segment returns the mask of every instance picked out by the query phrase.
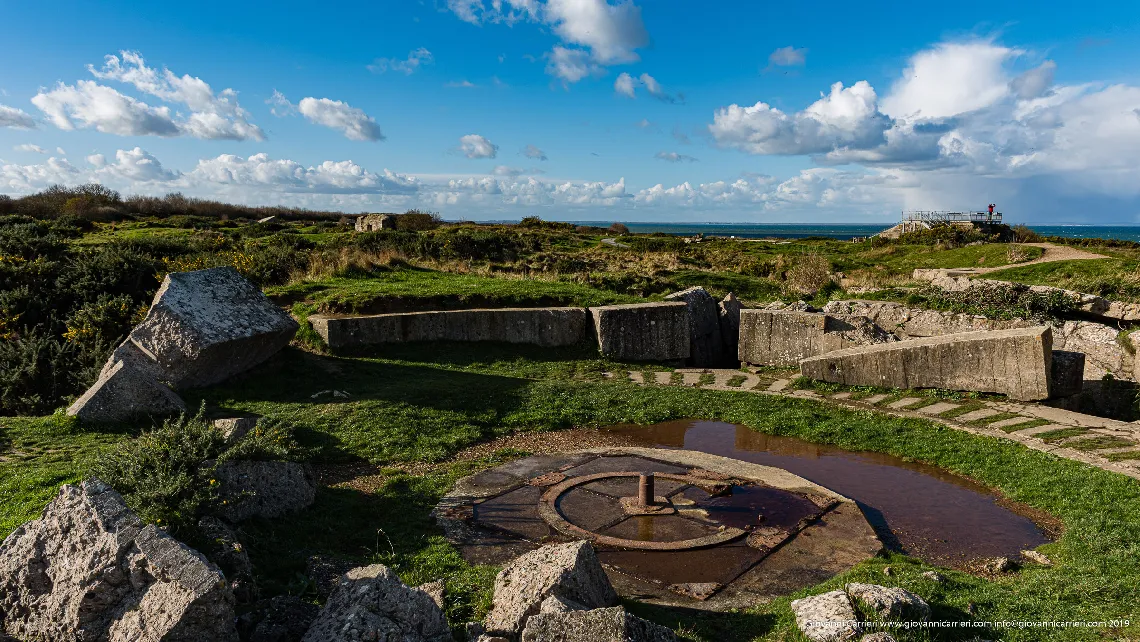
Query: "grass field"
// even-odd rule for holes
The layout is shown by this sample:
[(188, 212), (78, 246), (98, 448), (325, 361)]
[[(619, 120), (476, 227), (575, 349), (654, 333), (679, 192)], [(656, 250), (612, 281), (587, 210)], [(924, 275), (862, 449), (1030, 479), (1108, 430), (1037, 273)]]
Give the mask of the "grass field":
[[(935, 618), (957, 620), (1093, 620), (1140, 617), (1140, 482), (996, 439), (975, 436), (926, 421), (890, 417), (802, 400), (674, 387), (644, 387), (600, 378), (603, 371), (625, 367), (595, 358), (588, 349), (555, 351), (491, 345), (404, 345), (352, 356), (321, 356), (290, 348), (247, 376), (187, 397), (191, 405), (204, 401), (210, 410), (257, 412), (291, 423), (322, 466), (355, 465), (365, 460), (380, 467), (364, 490), (344, 486), (321, 488), (315, 506), (301, 515), (279, 520), (256, 520), (242, 526), (263, 587), (269, 592), (306, 590), (300, 575), (307, 555), (325, 553), (390, 564), (411, 584), (446, 577), (449, 615), (454, 625), (480, 616), (487, 607), (494, 568), (468, 566), (439, 534), (429, 518), (430, 508), (457, 477), (525, 453), (499, 452), (475, 462), (447, 463), (461, 449), (503, 434), (622, 423), (649, 423), (688, 417), (730, 421), (772, 434), (792, 436), (855, 450), (880, 451), (940, 466), (1000, 490), (1008, 497), (1052, 513), (1064, 521), (1064, 536), (1041, 549), (1058, 563), (1051, 568), (1028, 566), (1016, 574), (991, 581), (954, 571), (943, 571), (950, 581), (940, 585), (920, 577), (928, 565), (897, 555), (876, 559), (804, 593), (815, 593), (859, 580), (899, 584), (936, 603)], [(128, 437), (122, 431), (82, 432), (66, 421), (50, 418), (0, 420), (0, 533), (36, 515), (60, 483), (80, 478), (98, 451)], [(746, 612), (717, 615), (635, 606), (636, 612), (681, 631), (688, 639), (705, 641), (796, 640), (787, 597)], [(1050, 632), (1047, 639), (1072, 640), (1124, 639), (1140, 633), (1136, 627), (1104, 633), (1078, 629)], [(950, 640), (970, 637), (945, 630), (900, 633), (899, 640)], [(988, 630), (982, 635), (1005, 640), (1041, 640), (1040, 631)], [(426, 475), (411, 475), (395, 468), (413, 461), (442, 462)], [(349, 392), (347, 400), (313, 395), (328, 388)], [(888, 581), (881, 571), (887, 564), (894, 570)]]

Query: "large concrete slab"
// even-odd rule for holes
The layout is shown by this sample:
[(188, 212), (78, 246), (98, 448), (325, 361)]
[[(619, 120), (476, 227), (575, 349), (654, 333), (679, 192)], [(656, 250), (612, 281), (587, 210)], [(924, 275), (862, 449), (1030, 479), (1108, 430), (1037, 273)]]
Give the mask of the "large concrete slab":
[(688, 358), (690, 354), (690, 334), (688, 309), (685, 302), (653, 303), (604, 306), (590, 308), (594, 323), (599, 349), (602, 355), (610, 358), (637, 361), (674, 361)]
[(421, 341), (492, 341), (527, 344), (551, 347), (575, 345), (586, 341), (590, 335), (589, 316), (585, 308), (560, 307), (556, 308), (520, 308), (417, 312), (350, 317), (311, 316), (309, 320), (315, 330), (332, 349), (365, 345)]
[(803, 360), (800, 365), (802, 374), (813, 379), (849, 385), (869, 385), (899, 388), (937, 388), (1001, 393), (1017, 400), (1041, 400), (1049, 397), (1052, 365), (1052, 332), (1047, 326), (1031, 328), (963, 333), (841, 350)]
[(891, 341), (895, 338), (878, 328), (868, 320), (852, 317), (844, 319), (822, 313), (779, 310), (741, 309), (738, 344), (738, 357), (740, 361), (756, 365), (795, 366), (805, 358), (851, 347)]
[(688, 360), (689, 365), (700, 367), (717, 367), (726, 365), (726, 357), (721, 332), (720, 316), (717, 301), (701, 287), (693, 287), (665, 296), (666, 301), (680, 301), (686, 303), (689, 316), (690, 342), (690, 356)]

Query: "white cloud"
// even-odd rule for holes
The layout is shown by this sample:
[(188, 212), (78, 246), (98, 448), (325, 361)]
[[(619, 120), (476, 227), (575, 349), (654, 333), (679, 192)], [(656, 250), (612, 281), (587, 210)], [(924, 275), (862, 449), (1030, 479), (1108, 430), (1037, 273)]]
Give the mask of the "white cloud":
[(614, 89), (616, 93), (632, 98), (635, 98), (635, 81), (630, 74), (623, 72), (617, 78), (614, 85)]
[(664, 102), (677, 102), (678, 98), (665, 92), (661, 84), (653, 77), (645, 72), (636, 78), (624, 72), (617, 77), (614, 86), (615, 92), (630, 98), (635, 98), (637, 85), (644, 86), (647, 92), (653, 97)]
[(691, 156), (674, 152), (666, 152), (662, 151), (655, 154), (655, 158), (669, 162), (675, 163), (682, 162), (695, 162), (699, 160)]
[(525, 169), (512, 167), (504, 165), (499, 165), (492, 170), (492, 174), (496, 176), (512, 178), (525, 175), (540, 175), (545, 173), (543, 170), (535, 168)]
[(50, 122), (60, 129), (70, 131), (79, 128), (93, 128), (100, 132), (125, 136), (153, 135), (171, 137), (181, 135), (182, 129), (174, 120), (168, 107), (153, 107), (120, 93), (112, 88), (100, 85), (93, 81), (79, 80), (74, 87), (60, 83), (52, 91), (42, 91), (32, 98), (32, 103), (45, 114)]
[(518, 21), (526, 19), (532, 21), (538, 20), (540, 7), (539, 0), (491, 0), (489, 8), (482, 0), (447, 0), (447, 8), (463, 21), (478, 25), (484, 22), (513, 24)]
[(497, 157), (498, 147), (486, 138), (480, 135), (474, 134), (469, 134), (460, 138), (460, 150), (467, 158), (474, 159), (493, 158)]
[(882, 101), (882, 112), (894, 118), (948, 118), (987, 107), (1005, 99), (1010, 93), (1009, 81), (1003, 69), (1004, 63), (1023, 52), (987, 42), (943, 43), (915, 55), (899, 80), (894, 83), (889, 94)]
[(270, 111), (274, 116), (283, 117), (294, 115), (298, 108), (293, 104), (279, 91), (274, 89), (272, 96), (264, 102), (270, 106)]
[(88, 64), (89, 72), (98, 79), (115, 81), (133, 85), (138, 90), (169, 103), (182, 103), (190, 109), (190, 115), (179, 124), (183, 133), (202, 139), (243, 140), (264, 140), (264, 134), (259, 127), (249, 122), (247, 113), (237, 101), (237, 92), (231, 89), (225, 89), (215, 95), (209, 84), (199, 78), (188, 75), (178, 76), (168, 69), (163, 69), (161, 73), (147, 66), (140, 53), (129, 51), (121, 51), (119, 56), (107, 55), (100, 70)]
[(8, 192), (17, 194), (26, 193), (42, 189), (54, 184), (75, 184), (83, 174), (65, 159), (50, 157), (44, 163), (28, 165), (5, 164), (0, 166), (0, 192)]
[[(13, 147), (13, 150), (17, 151), (37, 153), (45, 155), (49, 153), (46, 149), (34, 144), (25, 143)], [(63, 156), (62, 152), (59, 153)]]
[(787, 46), (776, 49), (769, 55), (768, 62), (769, 68), (778, 67), (803, 66), (806, 62), (806, 55), (809, 49), (803, 48), (796, 48), (791, 46)]
[(1022, 100), (1030, 100), (1043, 96), (1049, 88), (1053, 85), (1054, 75), (1057, 66), (1055, 62), (1048, 60), (1039, 66), (1024, 73), (1011, 81), (1010, 86), (1012, 93)]
[(35, 127), (35, 121), (30, 115), (20, 109), (0, 104), (0, 127), (7, 127), (25, 129), (31, 129)]
[(267, 154), (261, 153), (244, 158), (234, 155), (224, 154), (212, 159), (201, 159), (193, 170), (187, 174), (190, 184), (241, 187), (257, 190), (280, 190), (292, 192), (327, 194), (342, 193), (365, 194), (413, 194), (419, 186), (414, 178), (385, 170), (379, 174), (368, 171), (349, 160), (336, 162), (327, 160), (317, 166), (306, 167), (295, 161), (286, 159), (272, 160)]
[(453, 88), (476, 88), (477, 85), (465, 79), (460, 81), (454, 81), (446, 83), (444, 87)]
[(534, 145), (528, 144), (522, 151), (523, 155), (528, 158), (541, 161), (545, 161), (549, 159), (544, 151)]
[(374, 73), (380, 74), (390, 70), (410, 75), (416, 71), (423, 65), (431, 65), (434, 61), (433, 55), (428, 49), (421, 47), (410, 51), (406, 59), (386, 58), (377, 58), (371, 64), (367, 65), (368, 70)]
[(66, 156), (66, 153), (62, 147), (56, 147), (56, 152), (62, 156)]
[(598, 76), (604, 74), (604, 69), (591, 60), (587, 51), (580, 49), (571, 49), (556, 45), (547, 56), (548, 61), (546, 68), (547, 73), (561, 79), (564, 84), (575, 83), (589, 76)]
[(709, 130), (718, 144), (756, 154), (786, 154), (793, 155), (826, 153), (840, 147), (869, 148), (883, 142), (883, 132), (890, 127), (890, 121), (878, 112), (875, 90), (865, 81), (860, 81), (850, 87), (844, 88), (842, 82), (832, 85), (830, 92), (801, 112), (789, 115), (761, 101), (747, 108), (734, 104), (717, 111)]
[(96, 173), (102, 178), (116, 179), (133, 184), (143, 182), (170, 182), (180, 177), (182, 173), (165, 169), (157, 158), (138, 147), (131, 150), (117, 150), (115, 162), (109, 165), (103, 156), (98, 154), (87, 157), (89, 162), (96, 167)]
[(311, 122), (341, 131), (347, 139), (361, 141), (384, 141), (384, 136), (374, 119), (358, 108), (354, 108), (344, 102), (323, 98), (305, 97), (298, 104), (298, 111)]

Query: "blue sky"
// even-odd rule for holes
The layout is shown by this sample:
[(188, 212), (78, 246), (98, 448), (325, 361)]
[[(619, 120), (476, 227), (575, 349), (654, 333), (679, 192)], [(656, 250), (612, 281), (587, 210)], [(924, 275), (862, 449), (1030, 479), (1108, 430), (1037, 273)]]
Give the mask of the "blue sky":
[(245, 203), (280, 203), (359, 212), (428, 208), (449, 218), (508, 219), (529, 215), (568, 220), (799, 222), (876, 222), (894, 219), (900, 209), (982, 208), (993, 201), (1014, 220), (1033, 222), (1138, 223), (1140, 202), (1140, 3), (955, 2), (952, 11), (919, 3), (798, 3), (565, 0), (426, 0), (315, 7), (309, 3), (5, 3), (0, 27), (0, 193), (21, 194), (60, 183), (103, 182), (126, 193), (160, 194), (172, 191)]

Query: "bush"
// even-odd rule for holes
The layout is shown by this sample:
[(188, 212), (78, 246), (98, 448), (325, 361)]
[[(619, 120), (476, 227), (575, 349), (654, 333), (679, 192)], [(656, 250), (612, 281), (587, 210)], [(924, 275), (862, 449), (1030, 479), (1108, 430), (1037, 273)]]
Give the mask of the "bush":
[(1041, 241), (1041, 236), (1029, 227), (1023, 224), (1020, 224), (1011, 228), (1012, 237), (1014, 242), (1021, 243), (1035, 243)]
[(814, 295), (826, 286), (831, 283), (831, 266), (829, 261), (821, 256), (814, 254), (809, 254), (799, 258), (786, 274), (787, 284), (790, 290), (797, 294), (808, 295)]
[(933, 286), (925, 286), (909, 293), (905, 299), (908, 304), (970, 314), (983, 315), (992, 319), (1004, 319), (1025, 318), (1046, 321), (1061, 319), (1070, 316), (1079, 309), (1079, 299), (1059, 291), (1037, 292), (1022, 284), (982, 283), (962, 291), (949, 291)]
[(438, 213), (422, 211), (413, 209), (397, 216), (396, 223), (396, 228), (405, 231), (422, 231), (433, 230), (441, 226), (443, 222)]
[(76, 372), (76, 348), (38, 328), (26, 328), (18, 333), (10, 333), (8, 337), (0, 342), (0, 415), (45, 415), (55, 409), (60, 400), (76, 389), (77, 379), (83, 375)]
[(608, 231), (615, 234), (622, 235), (628, 235), (630, 232), (627, 226), (619, 222), (614, 222), (609, 226)]

